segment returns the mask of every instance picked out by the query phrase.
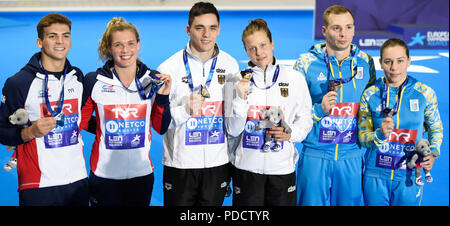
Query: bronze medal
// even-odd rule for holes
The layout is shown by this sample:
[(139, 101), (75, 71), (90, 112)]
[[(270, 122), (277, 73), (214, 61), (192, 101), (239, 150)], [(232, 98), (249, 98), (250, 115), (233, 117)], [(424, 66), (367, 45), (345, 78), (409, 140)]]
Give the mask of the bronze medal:
[(341, 85), (342, 85), (340, 81), (329, 81), (328, 84), (328, 91), (333, 91), (337, 92), (341, 87)]

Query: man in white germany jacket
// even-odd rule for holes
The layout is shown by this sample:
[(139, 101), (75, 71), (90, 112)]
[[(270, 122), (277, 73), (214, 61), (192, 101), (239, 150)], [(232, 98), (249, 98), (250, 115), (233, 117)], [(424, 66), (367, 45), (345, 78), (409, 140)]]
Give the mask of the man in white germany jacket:
[(237, 61), (232, 57), (218, 48), (216, 41), (220, 31), (219, 14), (212, 3), (199, 2), (192, 7), (189, 13), (189, 20), (186, 30), (191, 39), (184, 49), (176, 53), (160, 65), (157, 70), (171, 76), (173, 83), (169, 98), (172, 120), (168, 130), (164, 136), (163, 157), (164, 173), (163, 177), (164, 191), (164, 206), (190, 206), (194, 205), (209, 206), (215, 206), (222, 205), (231, 176), (229, 171), (228, 142), (225, 126), (224, 97), (224, 88), (229, 79), (240, 70)]

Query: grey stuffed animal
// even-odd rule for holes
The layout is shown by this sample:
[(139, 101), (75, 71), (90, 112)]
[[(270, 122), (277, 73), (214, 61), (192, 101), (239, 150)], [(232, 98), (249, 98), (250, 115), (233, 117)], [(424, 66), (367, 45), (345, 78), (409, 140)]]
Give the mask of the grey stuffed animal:
[[(24, 109), (23, 108), (19, 108), (13, 114), (9, 116), (9, 122), (14, 125), (20, 126), (27, 127), (29, 120), (29, 116), (28, 112)], [(10, 172), (12, 169), (17, 167), (17, 159), (15, 154), (14, 152), (8, 163), (4, 165), (4, 170), (8, 172)], [(16, 146), (7, 146), (6, 149), (10, 151), (16, 149)]]
[[(284, 128), (284, 132), (286, 133), (290, 133), (293, 131), (292, 130), (287, 123), (283, 120), (282, 121), (283, 111), (278, 107), (271, 107), (266, 111), (265, 111), (264, 115), (267, 116), (267, 119), (258, 123), (255, 129), (257, 130), (261, 130), (265, 128), (271, 128), (275, 126), (281, 126)], [(278, 141), (272, 142), (272, 136), (266, 133), (264, 141), (263, 152), (267, 152), (271, 150), (275, 152), (279, 151), (282, 149), (281, 142)], [(261, 118), (265, 118), (264, 116)]]
[[(424, 181), (422, 180), (420, 163), (423, 162), (423, 158), (426, 156), (433, 155), (435, 158), (439, 157), (439, 153), (434, 152), (430, 150), (430, 145), (429, 141), (425, 139), (420, 139), (416, 144), (416, 152), (408, 163), (407, 165), (409, 169), (411, 169), (415, 168), (415, 183), (420, 186), (424, 186)], [(433, 179), (429, 170), (423, 169), (425, 173), (425, 179), (427, 183), (432, 183)]]
[(18, 108), (13, 114), (9, 116), (9, 120), (11, 124), (15, 125), (19, 125), (20, 126), (25, 125), (28, 123), (29, 117), (28, 113), (25, 109), (21, 108)]

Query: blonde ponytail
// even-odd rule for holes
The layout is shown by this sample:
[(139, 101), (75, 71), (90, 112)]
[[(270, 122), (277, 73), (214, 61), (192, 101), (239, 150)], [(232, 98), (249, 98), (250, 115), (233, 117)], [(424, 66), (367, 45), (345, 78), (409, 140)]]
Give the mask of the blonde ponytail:
[(130, 30), (135, 34), (137, 42), (141, 41), (140, 40), (139, 38), (139, 34), (136, 27), (121, 17), (113, 17), (108, 23), (106, 27), (105, 31), (99, 43), (99, 45), (98, 49), (100, 60), (101, 58), (104, 62), (105, 61), (112, 59), (112, 56), (109, 50), (111, 46), (112, 36), (113, 33), (117, 31)]

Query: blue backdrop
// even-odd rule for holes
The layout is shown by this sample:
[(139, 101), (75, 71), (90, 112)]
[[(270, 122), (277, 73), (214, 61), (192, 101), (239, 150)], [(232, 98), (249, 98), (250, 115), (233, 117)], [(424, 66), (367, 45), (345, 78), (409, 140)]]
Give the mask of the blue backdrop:
[[(62, 12), (72, 20), (72, 37), (73, 45), (68, 57), (72, 65), (79, 67), (86, 74), (103, 65), (97, 54), (98, 43), (103, 33), (107, 23), (112, 17), (118, 16), (123, 17), (138, 28), (141, 38), (140, 59), (150, 67), (156, 69), (163, 61), (186, 45), (189, 39), (186, 30), (188, 11), (153, 11), (149, 12)], [(251, 19), (262, 18), (266, 20), (272, 32), (275, 48), (275, 56), (285, 64), (292, 65), (297, 57), (315, 43), (313, 39), (313, 10), (288, 10), (286, 11), (221, 11), (221, 30), (218, 40), (219, 47), (233, 56), (239, 61), (241, 70), (245, 68), (248, 59), (244, 51), (241, 39), (242, 31)], [(441, 148), (441, 157), (435, 163), (432, 173), (435, 180), (431, 185), (426, 183), (422, 205), (448, 205), (449, 196), (448, 169), (448, 145), (447, 136), (449, 115), (448, 114), (448, 74), (449, 70), (448, 49), (442, 50), (414, 50), (410, 52), (414, 59), (409, 74), (431, 86), (437, 93), (441, 115), (444, 125), (444, 141)], [(0, 39), (3, 54), (0, 58), (0, 87), (2, 87), (6, 79), (21, 69), (28, 61), (32, 54), (39, 51), (36, 45), (37, 32), (36, 27), (38, 22), (47, 12), (6, 12), (0, 14)], [(153, 131), (153, 139), (150, 155), (155, 168), (155, 181), (151, 205), (158, 206), (163, 205), (162, 180), (162, 137)], [(0, 171), (0, 205), (18, 206), (17, 179), (16, 169), (10, 172)], [(84, 153), (88, 171), (89, 165), (90, 150), (95, 136), (83, 131), (82, 135), (85, 145)], [(0, 145), (0, 165), (7, 163), (12, 153), (6, 150), (5, 146)], [(366, 51), (377, 59), (379, 55), (378, 51)], [(226, 198), (224, 205), (231, 205), (231, 198)], [(378, 78), (383, 75), (381, 70), (377, 70)], [(300, 150), (301, 144), (296, 147)]]

